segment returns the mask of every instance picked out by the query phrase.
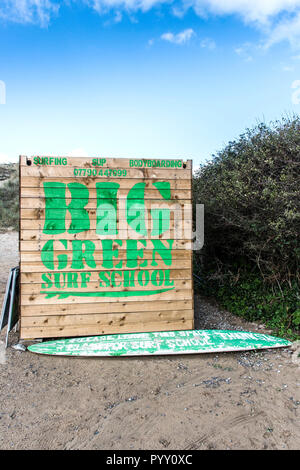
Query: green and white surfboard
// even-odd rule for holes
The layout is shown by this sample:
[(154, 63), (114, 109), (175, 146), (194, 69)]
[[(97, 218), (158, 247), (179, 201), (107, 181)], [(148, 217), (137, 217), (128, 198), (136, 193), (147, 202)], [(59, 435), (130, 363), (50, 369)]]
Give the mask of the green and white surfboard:
[(268, 335), (248, 332), (221, 330), (187, 330), (185, 331), (175, 331), (123, 334), (73, 338), (45, 342), (29, 346), (28, 348), (31, 352), (50, 355), (75, 356), (135, 356), (158, 355), (190, 354), (224, 352), (286, 347), (292, 344), (289, 341)]

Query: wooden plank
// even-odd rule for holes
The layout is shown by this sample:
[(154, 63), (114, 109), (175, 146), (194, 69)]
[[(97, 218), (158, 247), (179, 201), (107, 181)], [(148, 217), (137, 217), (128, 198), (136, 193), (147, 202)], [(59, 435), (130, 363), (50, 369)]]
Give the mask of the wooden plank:
[[(46, 245), (38, 241), (21, 241), (21, 247), (20, 258), (24, 261), (36, 261), (36, 259), (30, 257), (30, 253), (37, 257), (39, 262), (41, 259), (41, 249)], [(69, 258), (71, 254), (78, 252), (78, 250), (72, 250), (72, 240), (68, 242), (67, 249), (65, 250), (58, 249), (63, 247), (60, 241), (54, 240), (53, 245), (54, 255), (61, 254), (66, 254)], [(127, 247), (123, 240), (121, 246), (114, 242), (111, 249), (118, 250), (118, 259), (132, 259), (132, 250), (125, 248)], [(191, 250), (172, 249), (171, 256), (165, 255), (165, 259), (191, 259)], [(141, 244), (137, 243), (137, 249), (143, 249), (143, 259), (153, 259), (153, 246), (150, 250), (148, 242), (148, 249)], [(96, 248), (94, 252), (95, 259), (102, 259), (103, 255), (107, 250), (103, 249), (102, 241), (98, 241)], [(86, 253), (90, 252), (86, 249)], [(168, 250), (166, 245), (166, 250)]]
[[(20, 304), (23, 305), (47, 305), (60, 303), (61, 304), (69, 304), (69, 308), (73, 308), (73, 304), (87, 303), (98, 303), (107, 302), (107, 297), (83, 297), (71, 296), (67, 298), (63, 298), (58, 300), (57, 297), (49, 298), (45, 298), (46, 296), (27, 294), (23, 295), (21, 291), (21, 299)], [(192, 292), (188, 289), (184, 290), (176, 289), (172, 289), (172, 290), (150, 296), (150, 295), (114, 298), (113, 303), (119, 302), (121, 303), (125, 301), (128, 302), (151, 302), (161, 300), (192, 300)]]
[[(169, 200), (161, 199), (145, 199), (145, 203), (144, 205), (147, 210), (154, 208), (155, 203), (157, 209), (161, 209), (180, 210), (184, 209), (185, 204), (189, 206), (191, 204), (191, 200), (187, 198), (178, 200), (174, 199)], [(25, 198), (21, 198), (21, 209), (30, 208), (36, 208), (45, 209), (45, 198), (33, 198), (27, 197)], [(84, 205), (84, 209), (97, 209), (97, 198), (92, 199), (90, 198), (87, 204)], [(58, 203), (50, 208), (54, 208), (61, 209), (61, 198), (51, 198)], [(68, 205), (72, 202), (72, 198), (65, 198), (65, 204)], [(124, 199), (124, 211), (125, 209), (125, 204), (126, 196), (118, 199)], [(108, 202), (111, 200), (107, 199), (106, 201)]]
[[(46, 293), (50, 291), (59, 295), (66, 292), (73, 294), (80, 293), (84, 294), (89, 293), (104, 293), (121, 292), (125, 291), (129, 293), (131, 291), (141, 290), (145, 292), (149, 291), (153, 291), (165, 288), (165, 283), (160, 286), (156, 286), (149, 282), (147, 285), (141, 286), (137, 282), (135, 283), (136, 287), (134, 288), (129, 287), (125, 288), (123, 285), (114, 287), (111, 282), (108, 286), (99, 285), (99, 282), (95, 281), (88, 281), (85, 288), (84, 286), (83, 288), (79, 277), (76, 288), (72, 287), (68, 288), (68, 284), (65, 280), (65, 287), (63, 281), (61, 281), (63, 288), (56, 288), (54, 282), (49, 288), (46, 283), (42, 284), (22, 284), (21, 291), (23, 295), (29, 294), (36, 295), (42, 293)], [(169, 285), (173, 286), (177, 289), (190, 290), (192, 285), (192, 281), (188, 279), (171, 279)], [(118, 276), (116, 281), (121, 283), (121, 276)], [(107, 301), (110, 297), (106, 297)]]
[[(33, 240), (26, 241), (20, 240), (20, 248), (21, 252), (32, 251), (36, 250), (41, 251), (45, 244), (45, 241)], [(119, 240), (121, 246), (114, 242), (111, 249), (116, 250), (117, 248), (120, 253), (126, 250), (126, 244), (124, 240)], [(182, 246), (183, 245), (179, 244), (179, 248), (174, 247), (174, 242), (173, 245), (174, 249), (172, 249), (172, 255), (174, 252), (175, 256), (179, 250), (182, 250)], [(54, 240), (54, 249), (58, 248), (57, 242), (58, 241)], [(100, 240), (98, 240), (98, 245), (97, 249), (102, 249), (102, 246), (100, 244)], [(191, 249), (187, 249), (185, 252), (187, 256)], [(71, 241), (68, 244), (69, 248), (72, 248)], [(145, 246), (144, 253), (145, 253), (147, 249)], [(183, 256), (178, 254), (178, 258)], [(147, 247), (150, 248), (149, 242)], [(153, 251), (153, 245), (152, 248)], [(142, 244), (141, 247), (142, 249)]]
[[(185, 160), (178, 158), (163, 159), (147, 158), (140, 159), (132, 158), (109, 158), (101, 157), (97, 158), (89, 157), (77, 157), (59, 156), (53, 157), (44, 155), (46, 156), (33, 156), (29, 157), (23, 156), (20, 157), (20, 163), (21, 167), (30, 168), (34, 168), (37, 166), (43, 169), (55, 166), (56, 169), (69, 167), (74, 168), (80, 167), (81, 168), (104, 169), (117, 168), (139, 168), (153, 170), (156, 168), (167, 171), (173, 170), (182, 171), (184, 170), (183, 164), (187, 170), (192, 168), (192, 160)], [(162, 162), (163, 162), (169, 162), (162, 166)], [(28, 161), (31, 161), (31, 165), (28, 165)], [(41, 164), (36, 165), (37, 161)], [(175, 167), (176, 164), (181, 165)], [(45, 158), (49, 159), (46, 162)], [(62, 161), (63, 158), (67, 161)]]
[[(173, 245), (174, 249), (191, 249), (191, 245), (190, 241), (194, 239), (191, 230), (186, 229), (183, 234), (183, 228), (177, 231), (176, 228), (169, 230), (160, 235), (152, 236), (151, 239), (137, 236), (137, 235), (132, 229), (124, 230), (119, 230), (117, 235), (110, 234), (98, 236), (93, 231), (79, 232), (75, 238), (73, 233), (53, 233), (54, 231), (46, 234), (38, 230), (21, 230), (21, 241), (39, 240), (44, 245), (50, 238), (53, 240), (61, 240), (61, 239), (69, 241), (76, 240), (82, 240), (80, 241), (88, 240), (99, 245), (101, 240), (112, 240), (110, 239), (119, 240), (123, 245), (126, 240), (145, 241), (149, 247), (149, 241), (159, 240), (163, 243), (167, 243), (170, 239), (174, 240)], [(167, 244), (165, 249), (170, 249)], [(147, 232), (152, 232), (149, 228)], [(185, 239), (181, 239), (184, 234)], [(151, 248), (155, 248), (153, 244)], [(101, 245), (98, 249), (102, 249)]]
[[(41, 252), (36, 250), (32, 251), (21, 251), (20, 256), (21, 262), (41, 262)], [(191, 251), (186, 252), (182, 250), (172, 250), (172, 253), (168, 256), (166, 256), (166, 259), (175, 260), (184, 260), (191, 259)], [(76, 253), (82, 253), (77, 250), (57, 250), (53, 249), (53, 259), (57, 261), (57, 257), (61, 255), (66, 255), (69, 261), (78, 254)], [(122, 260), (135, 259), (135, 250), (126, 250), (118, 249), (118, 262)], [(103, 253), (108, 252), (105, 250), (100, 251), (96, 250), (94, 251), (84, 250), (84, 255), (86, 256), (91, 255), (95, 261), (103, 261)], [(143, 250), (143, 257), (138, 259), (140, 264), (141, 259), (146, 260), (152, 260), (153, 256), (153, 250), (147, 250)], [(61, 245), (59, 242), (57, 246)]]
[[(43, 236), (38, 233), (37, 235), (31, 233), (29, 237), (28, 230), (21, 235), (21, 241), (35, 241), (35, 246), (40, 247), (37, 249), (41, 250), (49, 239), (43, 238)], [(188, 240), (178, 240), (174, 239), (172, 247), (172, 251), (175, 250), (191, 250), (193, 244)], [(76, 240), (89, 240), (98, 245), (97, 246), (96, 249), (102, 250), (101, 240), (99, 239), (90, 238), (81, 233), (81, 236), (76, 238)], [(112, 247), (113, 250), (117, 250), (121, 248), (121, 247), (126, 248), (126, 241), (128, 240), (123, 240), (114, 238), (114, 241)], [(144, 249), (154, 249), (154, 244), (150, 243), (154, 240), (144, 239), (140, 239), (146, 242), (145, 246), (141, 244), (140, 248)], [(61, 238), (72, 241), (71, 237), (65, 236), (65, 234), (61, 235), (57, 234), (58, 235), (52, 235), (51, 239), (58, 242)], [(162, 239), (161, 241), (165, 246), (165, 248), (160, 248), (162, 249), (170, 250), (167, 240)], [(38, 236), (42, 237), (37, 239)], [(71, 247), (71, 244), (68, 245)]]
[(140, 301), (136, 302), (127, 302), (126, 300), (122, 302), (109, 302), (81, 304), (72, 304), (71, 308), (66, 304), (54, 303), (56, 304), (32, 305), (22, 305), (22, 317), (47, 316), (82, 315), (116, 313), (123, 313), (121, 314), (137, 312), (144, 316), (144, 312), (151, 312), (181, 310), (192, 310), (193, 306), (193, 300), (177, 300), (171, 299), (173, 300), (145, 302), (145, 303)]
[(35, 327), (70, 326), (93, 326), (97, 325), (102, 326), (117, 325), (122, 326), (126, 324), (138, 324), (142, 320), (143, 322), (168, 321), (180, 321), (194, 318), (193, 317), (193, 310), (164, 310), (160, 311), (147, 311), (142, 313), (140, 312), (103, 314), (82, 314), (75, 315), (25, 316), (22, 320), (22, 328)]
[[(36, 273), (37, 272), (30, 273), (22, 272), (20, 280), (21, 284), (40, 284), (42, 281), (42, 272)], [(176, 269), (169, 269), (169, 275), (170, 279), (191, 279), (191, 273), (189, 268), (183, 270), (182, 267), (177, 266)], [(100, 270), (95, 271), (91, 271), (91, 276), (90, 281), (97, 281), (98, 279), (97, 275)], [(65, 275), (68, 273), (79, 273), (79, 271), (69, 269), (64, 271), (60, 271), (60, 274), (64, 273)], [(122, 272), (129, 271), (133, 271), (127, 268), (123, 269), (122, 268)], [(139, 267), (137, 270), (135, 267), (134, 271), (143, 270), (144, 268)], [(111, 274), (115, 270), (104, 270)], [(152, 271), (157, 268), (152, 267)], [(51, 275), (54, 271), (50, 271)], [(120, 270), (117, 267), (116, 270)], [(55, 272), (58, 273), (58, 271)]]
[[(26, 198), (40, 198), (45, 199), (45, 193), (43, 187), (39, 188), (34, 188), (20, 187), (21, 197)], [(182, 200), (191, 199), (191, 190), (177, 190), (171, 190), (171, 200)], [(66, 198), (69, 198), (78, 199), (86, 196), (82, 193), (84, 193), (86, 188), (81, 188), (83, 189), (76, 188), (76, 192), (73, 196), (67, 186), (65, 192)], [(145, 200), (150, 199), (159, 199), (159, 193), (157, 189), (153, 188), (145, 190)], [(130, 189), (119, 189), (118, 194), (118, 199), (135, 199), (136, 197), (129, 194)], [(89, 188), (89, 199), (97, 199), (97, 188)], [(54, 197), (53, 196), (52, 200), (56, 198)], [(161, 201), (165, 201), (162, 198)], [(59, 199), (58, 195), (57, 199)]]
[[(43, 184), (46, 180), (48, 187), (55, 187), (57, 182), (65, 183), (67, 184), (75, 182), (85, 185), (88, 189), (95, 188), (96, 182), (103, 182), (103, 177), (102, 179), (94, 178), (86, 178), (74, 177), (72, 181), (69, 177), (67, 181), (64, 177), (57, 177), (49, 178), (29, 176), (23, 176), (21, 183), (21, 188), (43, 188)], [(138, 182), (141, 182), (145, 183), (145, 188), (149, 189), (153, 188), (153, 184), (162, 181), (158, 178), (144, 178), (139, 181), (135, 178), (132, 179), (128, 178), (107, 178), (105, 181), (108, 183), (112, 183), (112, 185), (116, 182), (120, 185), (120, 189), (124, 189), (128, 190), (132, 188), (132, 186)], [(186, 179), (172, 179), (168, 181), (170, 186), (170, 190), (191, 190), (192, 184), (191, 179), (190, 178)]]
[[(128, 168), (126, 171), (126, 175), (121, 178), (131, 179), (136, 178), (141, 180), (146, 179), (150, 179), (171, 180), (175, 179), (184, 180), (189, 179), (190, 174), (190, 170), (186, 169), (165, 169), (139, 168), (141, 169), (133, 168)], [(20, 166), (21, 178), (27, 176), (34, 177), (55, 178), (53, 177), (72, 178), (76, 177), (74, 170), (75, 168), (71, 166), (57, 167), (45, 166), (47, 167), (37, 166)], [(97, 176), (97, 180), (105, 181), (109, 178), (105, 175), (101, 176), (98, 171)], [(115, 180), (118, 175), (117, 175), (112, 174), (110, 178)], [(84, 178), (84, 173), (78, 174), (79, 178)], [(85, 178), (93, 178), (93, 176), (87, 174)]]
[[(45, 224), (45, 220), (41, 219), (37, 220), (24, 219), (20, 221), (21, 230), (34, 230), (43, 231)], [(171, 219), (169, 225), (169, 230), (176, 230), (192, 231), (193, 221), (191, 220), (175, 220)], [(147, 221), (147, 229), (152, 231), (157, 226), (158, 222), (157, 223), (158, 218)], [(56, 221), (47, 220), (47, 232), (51, 230), (51, 229), (55, 230)], [(122, 226), (127, 230), (126, 220), (121, 220), (117, 222), (117, 226), (118, 232)], [(93, 218), (90, 222), (90, 230), (96, 231), (97, 225), (97, 220)], [(70, 221), (66, 223), (67, 229), (70, 225)], [(80, 218), (76, 220), (81, 220)], [(172, 238), (171, 236), (167, 238)], [(51, 233), (48, 234), (51, 235)]]
[(98, 260), (90, 260), (82, 259), (82, 261), (77, 258), (75, 261), (72, 257), (61, 259), (60, 261), (56, 258), (54, 259), (54, 263), (48, 259), (47, 261), (21, 261), (21, 266), (24, 274), (28, 273), (36, 273), (55, 272), (59, 273), (66, 272), (83, 272), (88, 271), (92, 273), (99, 271), (111, 271), (154, 270), (178, 270), (191, 269), (192, 263), (192, 258), (190, 254), (188, 256), (177, 259), (173, 259), (168, 253), (166, 259), (156, 255), (155, 259), (149, 258), (139, 258), (135, 261), (118, 258), (103, 261), (102, 259)]
[[(164, 233), (160, 236), (153, 236), (151, 239), (137, 236), (131, 228), (128, 233), (119, 231), (119, 233), (115, 235), (98, 235), (91, 231), (78, 232), (77, 234), (67, 232), (54, 234), (47, 234), (37, 230), (21, 230), (20, 237), (20, 241), (37, 241), (42, 242), (40, 246), (45, 244), (49, 239), (54, 240), (62, 240), (60, 239), (69, 240), (88, 240), (94, 243), (98, 242), (99, 249), (103, 248), (102, 247), (99, 241), (107, 239), (114, 239), (114, 249), (118, 249), (121, 246), (125, 246), (127, 240), (134, 240), (146, 242), (145, 248), (154, 248), (154, 244), (149, 243), (155, 240), (160, 240), (166, 245), (166, 249), (170, 249), (168, 242), (170, 235), (168, 232)], [(172, 245), (172, 249), (190, 249), (192, 248), (190, 240), (192, 240), (192, 235), (187, 229), (186, 231), (188, 236), (184, 239), (177, 239), (175, 230), (174, 229), (175, 234), (171, 233), (171, 238), (175, 240)], [(117, 239), (121, 243), (119, 244), (115, 243)]]
[(120, 324), (114, 326), (110, 325), (104, 327), (98, 326), (76, 326), (44, 327), (23, 327), (21, 322), (21, 331), (20, 335), (22, 339), (58, 337), (89, 336), (105, 334), (128, 333), (140, 332), (157, 331), (182, 330), (193, 329), (194, 323), (192, 319), (186, 319), (188, 320), (174, 321), (165, 321), (147, 322), (143, 323), (142, 321), (136, 324), (129, 324), (121, 326)]
[[(22, 222), (24, 219), (37, 220), (45, 220), (45, 208), (21, 208), (20, 213), (20, 218)], [(171, 218), (182, 216), (184, 220), (192, 220), (192, 204), (186, 204), (185, 207), (179, 206), (176, 203), (174, 207), (169, 207), (171, 212), (170, 214)], [(96, 209), (91, 209), (85, 208), (90, 220), (96, 219), (97, 215)], [(125, 219), (124, 214), (117, 213), (117, 221)], [(66, 212), (62, 209), (57, 209), (57, 214), (59, 215), (61, 210), (63, 216)], [(66, 219), (70, 220), (69, 212), (67, 211)], [(74, 220), (78, 220), (78, 217), (73, 216)], [(57, 220), (50, 217), (48, 217), (49, 220)], [(167, 214), (166, 218), (170, 217)]]
[[(178, 269), (189, 269), (191, 266), (191, 259), (181, 260), (172, 260), (172, 264), (171, 262), (169, 267), (166, 259), (165, 261), (157, 259), (156, 262), (157, 263), (155, 267), (151, 265), (150, 260), (148, 260), (149, 262), (143, 266), (141, 266), (141, 261), (136, 268), (145, 270), (162, 269), (167, 269), (172, 268), (173, 270)], [(41, 262), (21, 262), (21, 273), (45, 273), (49, 272), (49, 268), (47, 267)], [(103, 271), (107, 271), (107, 267), (103, 267), (101, 263), (95, 265), (95, 267), (85, 266), (85, 271), (94, 272)], [(69, 268), (68, 271), (71, 272), (79, 272), (80, 270), (71, 269), (71, 263), (67, 264), (66, 269)], [(111, 269), (116, 270), (120, 270), (120, 266), (118, 267), (119, 261), (116, 261)], [(54, 264), (55, 269), (54, 272), (59, 272), (57, 269), (57, 263)]]

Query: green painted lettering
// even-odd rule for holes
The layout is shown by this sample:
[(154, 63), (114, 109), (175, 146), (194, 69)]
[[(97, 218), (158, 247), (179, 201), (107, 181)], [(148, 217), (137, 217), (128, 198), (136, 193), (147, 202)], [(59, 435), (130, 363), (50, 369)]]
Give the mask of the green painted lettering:
[[(110, 285), (110, 273), (106, 271), (100, 271), (98, 274), (100, 279), (99, 284), (100, 287), (109, 287)], [(104, 285), (103, 283), (104, 281)]]
[(119, 281), (117, 284), (115, 277), (117, 275), (121, 277), (122, 279), (122, 271), (113, 271), (111, 274), (111, 286), (113, 287), (117, 287), (122, 285), (122, 281)]
[(124, 287), (134, 287), (135, 285), (134, 281), (135, 275), (135, 271), (133, 270), (131, 271), (123, 271), (124, 273)]
[[(54, 262), (54, 240), (48, 240), (42, 249), (41, 254), (41, 259), (44, 265), (47, 269), (53, 270), (55, 269)], [(68, 260), (67, 255), (62, 255), (62, 254), (57, 256), (58, 261), (58, 265), (57, 269), (62, 270), (60, 269), (65, 269), (68, 263)], [(61, 242), (65, 249), (67, 249), (67, 240), (62, 239), (58, 241)]]
[(67, 209), (71, 215), (71, 223), (68, 232), (71, 233), (76, 233), (89, 230), (90, 226), (89, 216), (87, 210), (83, 208), (88, 204), (89, 194), (88, 188), (84, 185), (76, 182), (68, 184), (68, 188), (71, 194), (71, 201), (67, 206), (66, 201), (66, 184), (59, 182), (45, 182), (43, 183), (45, 198), (45, 222), (43, 232), (47, 234), (56, 234), (66, 232), (65, 222)]
[(113, 259), (118, 257), (119, 250), (117, 249), (113, 249), (113, 243), (117, 243), (120, 246), (122, 246), (122, 241), (120, 240), (101, 240), (103, 252), (103, 261), (102, 265), (104, 268), (111, 269), (115, 267), (120, 268), (122, 268), (123, 261), (122, 260), (115, 266), (114, 267)]
[(67, 275), (67, 287), (70, 288), (78, 288), (78, 281), (77, 283), (78, 274), (73, 272), (68, 272)]
[(165, 286), (174, 286), (174, 280), (171, 281), (170, 278), (170, 270), (166, 270), (164, 271), (165, 281)]
[(137, 275), (139, 285), (143, 287), (146, 286), (149, 282), (150, 276), (149, 271), (143, 270), (142, 271), (138, 271), (138, 277)]
[(164, 271), (162, 270), (154, 270), (151, 275), (151, 283), (156, 286), (160, 286), (163, 284), (164, 280)]
[(87, 286), (87, 282), (89, 282), (91, 276), (91, 272), (82, 272), (80, 273), (81, 279), (81, 286), (82, 288), (86, 288)]
[[(90, 268), (96, 268), (96, 263), (94, 259), (95, 244), (89, 240), (78, 240), (74, 239), (76, 240), (72, 240), (72, 245), (73, 255), (71, 269), (83, 269), (84, 267), (83, 258), (86, 263)], [(85, 248), (83, 251), (83, 247)]]
[(169, 248), (167, 248), (161, 240), (157, 240), (153, 239), (151, 241), (153, 245), (154, 249), (153, 250), (152, 261), (151, 265), (156, 267), (158, 263), (154, 260), (157, 252), (160, 256), (164, 261), (164, 262), (167, 266), (171, 266), (172, 262), (172, 248), (174, 240), (167, 240), (165, 241), (169, 244)]
[(51, 274), (49, 273), (43, 273), (42, 276), (42, 281), (43, 279), (44, 283), (42, 283), (42, 285), (43, 290), (45, 288), (51, 288), (53, 284), (53, 282), (51, 280)]
[[(127, 240), (127, 262), (126, 267), (133, 268), (137, 267), (138, 265), (138, 257), (143, 258), (144, 254), (144, 249), (142, 248), (138, 249), (136, 244), (140, 243), (144, 245), (146, 247), (147, 242), (145, 241), (147, 240)], [(144, 262), (139, 266), (143, 267), (146, 267), (148, 263), (148, 260), (144, 260)], [(128, 256), (128, 252), (130, 249), (130, 256)]]

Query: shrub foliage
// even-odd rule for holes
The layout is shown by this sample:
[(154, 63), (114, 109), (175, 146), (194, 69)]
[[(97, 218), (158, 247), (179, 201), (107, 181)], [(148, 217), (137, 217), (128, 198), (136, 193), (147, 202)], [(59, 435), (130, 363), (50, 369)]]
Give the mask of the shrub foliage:
[(8, 165), (4, 165), (0, 167), (0, 179), (3, 179), (0, 182), (0, 229), (5, 230), (9, 228), (18, 229), (19, 223), (19, 185), (18, 172), (17, 165), (12, 164)]
[[(220, 288), (225, 285), (238, 288), (240, 282), (246, 282), (247, 272), (256, 278), (261, 290), (261, 280), (267, 289), (276, 289), (280, 294), (299, 285), (299, 271), (300, 249), (299, 244), (300, 222), (300, 191), (299, 186), (300, 178), (300, 118), (296, 116), (292, 118), (285, 118), (268, 126), (263, 123), (249, 129), (236, 140), (231, 142), (213, 157), (212, 161), (202, 165), (194, 176), (194, 202), (205, 204), (205, 245), (201, 255), (201, 265), (202, 273)], [(297, 309), (293, 301), (293, 311)]]

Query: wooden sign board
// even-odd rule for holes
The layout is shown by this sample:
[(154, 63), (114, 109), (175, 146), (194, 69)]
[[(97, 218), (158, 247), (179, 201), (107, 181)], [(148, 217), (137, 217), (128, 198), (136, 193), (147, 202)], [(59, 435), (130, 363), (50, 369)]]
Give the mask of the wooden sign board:
[(184, 330), (193, 329), (192, 240), (192, 160), (122, 159), (26, 156), (20, 156), (20, 293), (21, 338), (65, 337), (152, 331)]

